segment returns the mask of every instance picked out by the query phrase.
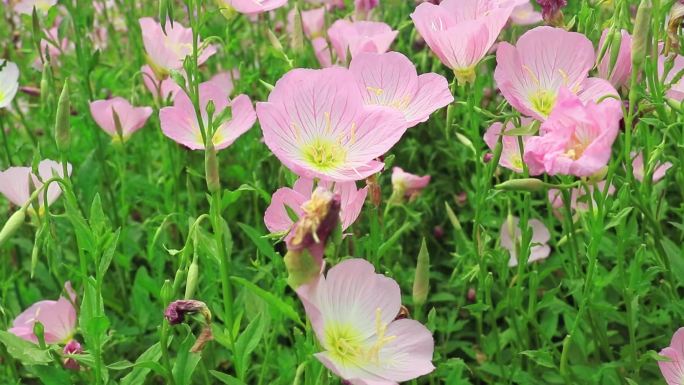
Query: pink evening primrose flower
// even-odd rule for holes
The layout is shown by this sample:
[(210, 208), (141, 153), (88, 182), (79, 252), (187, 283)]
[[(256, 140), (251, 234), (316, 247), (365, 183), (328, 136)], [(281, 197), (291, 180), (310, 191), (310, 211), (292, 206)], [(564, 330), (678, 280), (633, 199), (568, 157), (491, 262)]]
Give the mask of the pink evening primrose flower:
[(16, 2), (14, 6), (14, 11), (21, 14), (31, 15), (33, 11), (34, 7), (39, 12), (45, 14), (48, 12), (51, 7), (57, 4), (57, 0), (21, 0)]
[[(295, 183), (293, 188), (280, 188), (272, 196), (271, 203), (265, 212), (264, 221), (266, 226), (271, 233), (277, 233), (290, 232), (294, 225), (294, 221), (288, 214), (286, 206), (290, 208), (298, 217), (302, 217), (304, 211), (302, 207), (311, 197), (314, 190), (314, 180), (306, 178), (299, 178)], [(358, 190), (355, 182), (347, 182), (345, 183), (334, 183), (333, 193), (340, 195), (341, 201), (341, 209), (340, 213), (342, 229), (344, 231), (357, 219), (363, 207), (367, 195), (368, 187)], [(329, 190), (333, 183), (329, 182), (321, 181), (318, 186)]]
[[(106, 133), (115, 138), (126, 140), (135, 132), (144, 126), (153, 111), (151, 107), (134, 107), (126, 100), (120, 97), (116, 97), (108, 100), (98, 100), (90, 103), (90, 110), (94, 120)], [(122, 138), (119, 137), (114, 117), (114, 111), (119, 119)]]
[(332, 67), (332, 62), (331, 51), (327, 41), (324, 37), (317, 37), (313, 39), (312, 38), (311, 42), (315, 55), (321, 67), (323, 68)]
[(387, 51), (399, 32), (393, 29), (388, 25), (382, 22), (364, 21), (357, 21), (353, 22), (342, 19), (335, 21), (328, 30), (328, 35), (339, 62), (344, 63), (348, 62), (347, 51), (350, 51), (352, 57), (361, 52), (368, 52), (383, 53)]
[[(646, 171), (644, 166), (643, 153), (641, 152), (637, 153), (633, 152), (631, 153), (632, 159), (632, 163), (633, 173), (635, 177), (639, 182), (643, 182), (645, 175)], [(664, 178), (667, 171), (673, 166), (671, 162), (664, 162), (666, 163), (656, 165), (652, 177), (652, 182), (655, 183), (659, 181)]]
[[(519, 145), (518, 136), (506, 135), (505, 132), (515, 128), (512, 122), (508, 122), (503, 133), (502, 132), (503, 124), (499, 122), (494, 122), (487, 130), (484, 135), (484, 141), (493, 153), (499, 141), (499, 137), (503, 135), (501, 139), (502, 143), (502, 148), (499, 163), (500, 166), (507, 168), (518, 173), (523, 173), (523, 164), (522, 153)], [(523, 118), (522, 121), (523, 126), (529, 126), (533, 121), (528, 118)], [(532, 136), (528, 135), (521, 135), (524, 147), (528, 140)]]
[[(611, 70), (611, 61), (612, 53), (614, 48), (610, 47), (605, 51), (604, 55), (598, 64), (598, 76), (603, 79), (607, 80), (617, 89), (628, 83), (632, 70), (631, 54), (632, 36), (625, 30), (621, 30), (621, 39), (619, 49), (614, 67)], [(599, 44), (598, 56), (603, 48), (604, 44), (611, 44), (606, 41), (609, 29), (605, 29), (602, 34)]]
[(395, 109), (404, 115), (409, 127), (428, 120), (430, 114), (438, 109), (448, 105), (454, 100), (447, 81), (443, 76), (433, 73), (418, 75), (415, 66), (406, 56), (396, 52), (380, 53), (360, 53), (352, 59), (349, 69), (357, 80), (365, 104), (385, 106)]
[(145, 87), (157, 98), (163, 102), (169, 99), (174, 99), (176, 94), (181, 90), (180, 86), (171, 78), (167, 78), (160, 80), (157, 79), (155, 73), (149, 65), (144, 65), (141, 69), (142, 76)]
[[(594, 184), (589, 185), (589, 196), (587, 196), (587, 192), (584, 187), (572, 188), (570, 195), (570, 207), (572, 211), (587, 212), (591, 206), (595, 208), (597, 204), (593, 194), (598, 193), (602, 194), (605, 189), (606, 181), (601, 181)], [(548, 198), (552, 207), (556, 210), (563, 208), (564, 204), (563, 197), (561, 191), (557, 189), (549, 189), (548, 194)], [(606, 192), (608, 196), (615, 193), (615, 187), (611, 184)], [(556, 211), (557, 215), (560, 212)]]
[[(231, 109), (230, 118), (219, 126), (212, 139), (214, 145), (217, 150), (225, 149), (230, 145), (240, 136), (250, 129), (256, 120), (256, 115), (249, 97), (242, 94), (233, 99), (229, 99), (229, 88), (225, 86), (226, 78), (222, 76), (200, 84), (199, 89), (200, 108), (204, 127), (207, 128), (209, 119), (206, 109), (209, 100), (213, 101), (215, 108), (215, 112), (212, 119), (214, 123), (221, 113), (227, 108)], [(205, 143), (203, 139), (193, 104), (187, 94), (181, 90), (176, 95), (173, 106), (161, 108), (159, 115), (161, 127), (164, 134), (173, 140), (193, 150), (205, 149)]]
[[(61, 164), (52, 160), (47, 159), (41, 161), (38, 166), (38, 176), (32, 174), (31, 167), (11, 167), (4, 171), (0, 171), (0, 193), (16, 206), (22, 206), (28, 202), (30, 198), (32, 189), (37, 189), (43, 187), (43, 182), (48, 180), (55, 176), (63, 177), (63, 168)], [(51, 183), (47, 189), (47, 198), (48, 204), (52, 204), (61, 194), (61, 189), (57, 183)], [(38, 201), (39, 205), (43, 207), (45, 193), (40, 193)], [(29, 186), (29, 177), (32, 179), (33, 187)], [(68, 165), (68, 172), (71, 173), (72, 165)]]
[(429, 330), (417, 321), (410, 319), (397, 319), (401, 306), (401, 295), (399, 285), (391, 278), (375, 273), (373, 265), (362, 259), (348, 259), (331, 268), (326, 277), (322, 275), (312, 283), (301, 286), (297, 291), (319, 341), (324, 351), (316, 354), (316, 358), (337, 375), (352, 384), (367, 385), (394, 385), (432, 372), (434, 368), (431, 362), (434, 350), (434, 341)]
[[(566, 88), (578, 95), (583, 102), (596, 101), (607, 95), (617, 95), (617, 92), (608, 81), (598, 78), (588, 78), (588, 72), (594, 66), (595, 54), (591, 41), (581, 34), (545, 26), (541, 26), (528, 31), (519, 38), (516, 47), (503, 41), (497, 48), (497, 65), (494, 75), (497, 84), (503, 95), (512, 106), (524, 115), (540, 120), (546, 119), (556, 105), (560, 88)], [(604, 103), (620, 104), (618, 100), (607, 98)]]
[(416, 175), (406, 172), (401, 167), (393, 167), (391, 179), (394, 192), (402, 196), (413, 198), (417, 196), (429, 183), (431, 178), (429, 175), (423, 176)]
[(444, 65), (453, 70), (459, 82), (466, 82), (473, 81), (475, 74), (475, 67), (489, 51), (507, 22), (513, 9), (513, 4), (491, 0), (446, 0), (437, 5), (425, 2), (419, 5), (411, 15), (416, 28), (427, 44)]
[(354, 4), (355, 8), (354, 13), (354, 20), (363, 20), (368, 19), (371, 14), (372, 10), (379, 5), (379, 0), (354, 0)]
[(284, 165), (300, 176), (328, 181), (345, 182), (360, 180), (380, 171), (385, 164), (375, 159), (387, 152), (401, 138), (407, 128), (403, 115), (392, 109), (380, 106), (365, 106), (355, 79), (349, 70), (337, 66), (320, 70), (304, 69), (293, 69), (278, 80), (267, 101), (257, 103), (257, 112), (266, 145)]
[(541, 13), (535, 10), (531, 2), (529, 1), (525, 1), (515, 7), (512, 12), (510, 18), (511, 22), (515, 25), (525, 26), (540, 23), (543, 19)]
[(16, 94), (19, 86), (18, 79), (19, 81), (19, 70), (16, 64), (12, 62), (0, 59), (0, 109), (8, 107), (10, 105)]
[(287, 0), (216, 0), (219, 7), (223, 10), (233, 11), (233, 10), (243, 14), (254, 15), (274, 10), (287, 4)]
[[(168, 20), (165, 27), (166, 33), (162, 29), (161, 24), (149, 17), (143, 17), (139, 21), (142, 32), (144, 46), (147, 56), (148, 63), (156, 74), (158, 78), (163, 78), (165, 74), (172, 70), (177, 70), (182, 69), (184, 59), (193, 52), (193, 37), (191, 29), (185, 27), (177, 21), (173, 21), (173, 27)], [(216, 48), (212, 45), (204, 47), (200, 41), (197, 46), (201, 49), (198, 59), (198, 64), (202, 64), (210, 57), (216, 53)]]
[(590, 100), (585, 106), (580, 99), (566, 90), (562, 89), (559, 96), (558, 106), (554, 110), (549, 118), (541, 126), (540, 130), (542, 135), (529, 138), (526, 145), (523, 159), (527, 165), (531, 175), (539, 175), (545, 172), (549, 175), (572, 175), (580, 177), (591, 176), (606, 166), (610, 158), (612, 145), (618, 134), (622, 110), (611, 103), (604, 102), (597, 104)]
[(679, 385), (684, 384), (684, 327), (677, 330), (674, 334), (671, 341), (670, 346), (660, 351), (660, 355), (669, 358), (671, 361), (659, 361), (658, 364), (662, 374), (668, 385)]
[[(325, 7), (320, 7), (314, 9), (301, 11), (302, 29), (305, 35), (310, 39), (314, 39), (323, 35), (325, 24)], [(293, 8), (288, 14), (288, 33), (292, 34), (294, 30), (295, 12)]]
[[(666, 93), (667, 97), (676, 101), (680, 102), (684, 101), (684, 76), (680, 77), (678, 81), (673, 83), (673, 82), (682, 71), (684, 71), (684, 56), (680, 55), (676, 55), (674, 59), (672, 68), (665, 77), (665, 84), (670, 86)], [(658, 73), (660, 78), (664, 77), (666, 57), (661, 54), (658, 59)]]
[(71, 286), (70, 282), (66, 282), (64, 287), (70, 299), (61, 296), (57, 301), (51, 300), (42, 300), (32, 305), (13, 320), (13, 326), (7, 331), (23, 339), (34, 343), (38, 342), (37, 336), (33, 332), (35, 322), (40, 322), (44, 328), (44, 336), (46, 344), (65, 344), (72, 338), (76, 328), (77, 315), (73, 304), (76, 300), (76, 295)]
[[(550, 239), (550, 233), (546, 226), (540, 221), (536, 219), (530, 219), (528, 224), (532, 231), (530, 255), (528, 259), (528, 263), (546, 259), (550, 253), (550, 248), (547, 243)], [(508, 264), (510, 268), (518, 265), (517, 252), (516, 243), (520, 242), (522, 238), (522, 233), (519, 224), (519, 219), (516, 217), (511, 217), (501, 225), (500, 235), (500, 241), (501, 247), (509, 251), (510, 258)], [(516, 241), (513, 240), (513, 234), (515, 234)]]

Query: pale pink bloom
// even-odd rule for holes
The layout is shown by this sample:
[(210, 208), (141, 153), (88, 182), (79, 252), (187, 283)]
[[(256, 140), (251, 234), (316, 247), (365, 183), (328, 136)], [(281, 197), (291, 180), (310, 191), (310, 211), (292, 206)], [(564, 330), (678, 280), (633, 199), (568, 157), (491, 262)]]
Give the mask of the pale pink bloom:
[[(632, 36), (625, 30), (621, 30), (621, 40), (618, 53), (615, 64), (611, 72), (611, 60), (613, 47), (610, 47), (605, 51), (604, 55), (598, 65), (598, 76), (610, 82), (614, 87), (618, 89), (624, 85), (629, 81), (632, 70), (631, 55)], [(609, 29), (605, 29), (602, 34), (599, 44), (599, 49), (596, 55), (600, 55), (603, 45), (611, 43), (606, 41)]]
[(294, 69), (283, 76), (276, 84), (266, 102), (257, 103), (257, 112), (266, 144), (284, 165), (299, 175), (304, 177), (341, 182), (360, 180), (380, 171), (385, 164), (375, 159), (387, 152), (401, 137), (407, 128), (402, 114), (386, 107), (376, 106), (365, 106), (355, 79), (349, 70), (337, 66), (320, 70), (304, 69)]
[[(0, 172), (0, 193), (16, 206), (22, 206), (29, 201), (31, 195), (29, 183), (29, 177), (31, 178), (34, 189), (42, 188), (44, 182), (56, 176), (63, 177), (63, 169), (62, 164), (52, 160), (47, 159), (41, 161), (38, 166), (38, 176), (32, 174), (31, 167), (11, 167), (4, 171)], [(47, 198), (48, 204), (52, 204), (61, 194), (61, 189), (57, 183), (51, 183), (47, 189)], [(41, 207), (43, 206), (45, 193), (38, 194), (38, 202)], [(68, 165), (68, 172), (71, 173), (72, 165)]]
[(357, 80), (365, 104), (385, 106), (398, 110), (404, 115), (409, 127), (428, 120), (430, 114), (438, 109), (448, 105), (454, 100), (447, 81), (443, 76), (433, 73), (418, 75), (414, 64), (403, 54), (397, 52), (379, 53), (360, 53), (352, 59), (349, 69)]
[(490, 49), (510, 17), (513, 6), (489, 0), (446, 0), (437, 5), (426, 3), (420, 4), (411, 15), (417, 30), (431, 49), (446, 66), (453, 70), (460, 82), (472, 81), (475, 76), (475, 67), (480, 62)]
[(316, 37), (311, 41), (314, 52), (317, 59), (322, 68), (332, 67), (332, 60), (330, 48), (325, 38), (321, 37)]
[(361, 20), (368, 19), (371, 14), (372, 10), (379, 5), (379, 0), (355, 0), (354, 3), (355, 8), (354, 13), (354, 20)]
[(529, 138), (526, 144), (523, 158), (529, 169), (530, 175), (538, 175), (545, 172), (549, 175), (572, 175), (580, 177), (591, 176), (606, 166), (610, 158), (612, 145), (618, 134), (622, 111), (613, 104), (604, 102), (597, 104), (590, 100), (585, 106), (580, 99), (566, 90), (562, 89), (559, 98), (558, 105), (547, 120), (542, 124), (540, 129), (542, 136), (536, 136)]
[[(322, 7), (313, 9), (301, 11), (302, 25), (302, 29), (305, 35), (310, 39), (314, 39), (323, 35), (325, 24), (325, 7)], [(294, 29), (295, 11), (293, 8), (288, 14), (288, 32), (293, 33)]]
[[(584, 212), (589, 210), (590, 207), (594, 207), (595, 208), (597, 204), (594, 198), (594, 194), (597, 192), (602, 194), (605, 188), (606, 181), (601, 181), (597, 183), (589, 185), (589, 190), (590, 194), (588, 197), (585, 187), (572, 188), (570, 196), (570, 206), (572, 210)], [(563, 208), (564, 204), (561, 191), (556, 189), (550, 189), (548, 192), (548, 198), (551, 204), (554, 209), (559, 209)], [(608, 187), (607, 194), (612, 195), (615, 191), (615, 187), (612, 185)], [(588, 200), (591, 199), (591, 206)]]
[[(518, 136), (506, 135), (504, 134), (502, 138), (502, 148), (499, 163), (500, 166), (507, 168), (518, 173), (523, 173), (523, 163), (522, 154), (518, 140)], [(494, 152), (502, 132), (503, 124), (499, 122), (494, 122), (487, 130), (484, 135), (484, 141), (493, 153)], [(504, 133), (515, 128), (513, 122), (508, 122)], [(523, 126), (527, 126), (531, 124), (531, 119), (524, 118), (522, 121)], [(522, 135), (523, 146), (531, 136), (529, 135)]]
[(316, 358), (337, 375), (352, 384), (369, 385), (394, 385), (432, 372), (434, 368), (431, 362), (434, 350), (434, 341), (429, 330), (417, 321), (410, 319), (395, 320), (399, 314), (401, 306), (401, 295), (399, 285), (391, 278), (375, 273), (373, 265), (363, 259), (348, 259), (329, 269), (327, 277), (321, 276), (312, 283), (301, 286), (297, 290), (323, 351), (315, 354)]
[(422, 176), (416, 175), (406, 172), (401, 167), (393, 167), (393, 170), (391, 178), (393, 189), (396, 192), (407, 197), (416, 197), (429, 183), (431, 178), (430, 175)]
[[(266, 226), (271, 233), (277, 233), (288, 232), (294, 227), (294, 221), (289, 217), (286, 207), (288, 207), (299, 217), (303, 216), (304, 211), (302, 207), (311, 197), (314, 190), (314, 180), (306, 178), (299, 178), (295, 183), (293, 188), (280, 188), (272, 196), (271, 203), (265, 212), (264, 221)], [(328, 190), (333, 187), (332, 192), (340, 195), (341, 201), (341, 208), (340, 215), (342, 231), (345, 231), (358, 217), (363, 207), (367, 194), (368, 187), (358, 190), (355, 182), (336, 183), (328, 182), (322, 181), (317, 185)]]
[(13, 322), (13, 327), (7, 331), (23, 339), (35, 343), (39, 342), (33, 331), (35, 322), (40, 322), (44, 328), (44, 339), (47, 344), (65, 344), (72, 338), (76, 328), (77, 315), (73, 304), (76, 300), (76, 295), (71, 286), (70, 282), (66, 282), (64, 287), (66, 292), (70, 298), (68, 299), (62, 296), (56, 301), (52, 300), (43, 300), (36, 303), (31, 306), (19, 315)]
[(57, 4), (57, 0), (21, 0), (16, 2), (14, 6), (14, 11), (21, 14), (31, 15), (35, 7), (38, 12), (45, 14), (48, 12), (51, 7)]
[[(59, 59), (62, 54), (70, 50), (74, 45), (65, 37), (60, 39), (59, 32), (59, 26), (62, 20), (57, 20), (54, 27), (44, 31), (46, 38), (40, 40), (40, 47), (43, 58), (47, 63), (47, 57), (49, 56), (51, 63), (59, 63)], [(43, 71), (43, 65), (39, 57), (33, 62), (33, 67), (39, 71)]]
[[(550, 248), (547, 243), (550, 239), (550, 233), (546, 226), (540, 221), (536, 219), (530, 219), (528, 224), (532, 231), (530, 254), (527, 262), (530, 263), (547, 258), (550, 253)], [(516, 242), (518, 245), (522, 238), (522, 232), (519, 226), (519, 218), (510, 216), (509, 220), (505, 220), (501, 227), (500, 234), (500, 246), (508, 250), (510, 257), (508, 266), (513, 267), (518, 265)], [(513, 238), (515, 235), (515, 241)]]
[(349, 51), (352, 57), (361, 52), (368, 52), (383, 53), (387, 51), (399, 32), (394, 30), (390, 26), (383, 22), (363, 21), (357, 21), (353, 22), (342, 19), (335, 21), (328, 30), (328, 35), (339, 62), (343, 63), (347, 63), (347, 52)]
[[(193, 37), (191, 29), (185, 27), (177, 21), (173, 21), (173, 26), (168, 20), (165, 25), (166, 33), (162, 29), (161, 24), (149, 17), (144, 17), (139, 20), (143, 38), (143, 42), (147, 57), (148, 62), (153, 70), (160, 72), (167, 72), (171, 70), (178, 70), (182, 69), (184, 59), (193, 52)], [(212, 44), (203, 48), (201, 41), (198, 41), (198, 47), (201, 51), (198, 57), (198, 64), (202, 64), (210, 57), (216, 53), (216, 49)]]
[(217, 0), (217, 2), (222, 9), (234, 10), (243, 14), (254, 15), (274, 10), (287, 4), (287, 0)]
[(116, 97), (108, 100), (98, 100), (90, 103), (90, 112), (97, 124), (107, 133), (114, 138), (118, 138), (118, 135), (114, 118), (114, 111), (119, 118), (122, 138), (125, 142), (131, 135), (144, 126), (153, 111), (151, 107), (134, 107), (126, 100), (120, 97)]
[[(666, 93), (667, 97), (680, 102), (684, 101), (684, 76), (680, 77), (678, 81), (674, 83), (673, 82), (680, 72), (684, 71), (684, 56), (680, 55), (675, 55), (672, 69), (667, 74), (664, 80), (666, 85), (670, 85), (669, 89)], [(658, 59), (658, 72), (661, 79), (664, 77), (665, 67), (666, 56), (660, 55)]]
[[(617, 95), (617, 92), (609, 82), (598, 78), (588, 78), (588, 72), (594, 66), (595, 54), (593, 45), (584, 35), (557, 28), (544, 26), (535, 28), (522, 35), (515, 46), (505, 42), (500, 43), (497, 49), (497, 65), (494, 76), (498, 86), (504, 96), (511, 105), (523, 114), (539, 120), (545, 120), (556, 105), (560, 88), (566, 88), (578, 95), (583, 102), (596, 101), (607, 95)], [(608, 98), (603, 103), (620, 104), (618, 100)]]
[(669, 358), (671, 361), (658, 361), (661, 372), (668, 385), (679, 385), (684, 384), (684, 327), (678, 329), (674, 334), (671, 341), (670, 346), (660, 351), (660, 355)]
[(536, 11), (530, 1), (524, 1), (522, 4), (515, 6), (511, 14), (510, 19), (513, 24), (523, 26), (535, 24), (539, 23), (543, 20), (540, 12)]
[(0, 109), (8, 107), (11, 103), (15, 96), (19, 86), (19, 70), (16, 64), (12, 62), (0, 59)]
[[(225, 86), (226, 77), (221, 75), (199, 85), (199, 94), (201, 115), (203, 120), (203, 126), (207, 129), (209, 118), (206, 109), (209, 100), (213, 101), (215, 108), (211, 123), (215, 123), (222, 111), (227, 108), (231, 109), (230, 118), (219, 126), (212, 138), (216, 150), (224, 149), (230, 145), (240, 136), (250, 129), (256, 120), (254, 109), (248, 96), (242, 94), (231, 100), (228, 93), (230, 89)], [(178, 143), (194, 150), (204, 149), (205, 147), (196, 113), (193, 105), (187, 94), (181, 90), (176, 95), (173, 106), (161, 108), (159, 116), (161, 127), (164, 134)]]
[[(631, 154), (633, 160), (632, 163), (633, 174), (638, 181), (643, 182), (645, 175), (646, 171), (644, 167), (643, 154), (642, 152), (637, 153), (633, 152)], [(656, 166), (652, 176), (652, 182), (655, 183), (663, 179), (667, 171), (673, 166), (671, 162), (666, 162), (662, 164), (658, 163)]]
[(149, 65), (144, 65), (141, 70), (143, 81), (147, 89), (156, 97), (163, 101), (170, 99), (174, 99), (176, 95), (181, 89), (179, 85), (175, 83), (175, 81), (169, 77), (161, 80), (157, 80), (155, 73)]

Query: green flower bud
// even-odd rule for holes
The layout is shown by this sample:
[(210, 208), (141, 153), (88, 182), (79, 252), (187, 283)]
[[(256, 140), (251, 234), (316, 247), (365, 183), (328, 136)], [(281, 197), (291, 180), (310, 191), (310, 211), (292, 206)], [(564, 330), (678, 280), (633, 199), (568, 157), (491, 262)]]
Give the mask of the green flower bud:
[(205, 150), (205, 175), (208, 191), (213, 194), (219, 192), (221, 187), (220, 182), (218, 167), (217, 153), (214, 147), (212, 140), (207, 140), (207, 147)]
[(651, 0), (642, 0), (637, 10), (634, 29), (633, 31), (632, 50), (632, 58), (633, 71), (639, 71), (647, 54), (648, 47), (650, 40), (650, 31), (652, 8)]
[(189, 267), (186, 282), (185, 296), (184, 297), (185, 299), (189, 299), (193, 298), (195, 292), (197, 287), (199, 270), (198, 261), (198, 257), (197, 259), (196, 255)]
[(534, 178), (525, 178), (523, 179), (516, 179), (510, 180), (500, 184), (496, 184), (495, 188), (499, 190), (514, 191), (528, 191), (530, 192), (543, 190), (547, 187), (546, 183), (538, 179)]
[(4, 245), (24, 223), (26, 216), (26, 210), (23, 206), (22, 208), (13, 214), (7, 221), (0, 232), (0, 248)]
[(413, 299), (414, 305), (418, 307), (424, 305), (427, 299), (429, 288), (429, 274), (430, 268), (429, 263), (429, 253), (426, 244), (425, 239), (423, 238), (418, 256), (413, 287)]
[(65, 153), (69, 150), (70, 144), (70, 124), (69, 120), (70, 116), (70, 102), (68, 81), (65, 81), (57, 106), (55, 129), (55, 139), (58, 149), (61, 153)]

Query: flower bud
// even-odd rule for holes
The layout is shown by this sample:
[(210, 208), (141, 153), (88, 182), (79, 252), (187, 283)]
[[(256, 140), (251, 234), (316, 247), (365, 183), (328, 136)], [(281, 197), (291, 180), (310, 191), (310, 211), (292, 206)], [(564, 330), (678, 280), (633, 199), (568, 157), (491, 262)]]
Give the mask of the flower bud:
[(160, 296), (164, 304), (170, 303), (173, 296), (173, 287), (171, 281), (172, 280), (166, 279), (164, 282), (160, 292)]
[(291, 42), (290, 40), (291, 47), (294, 52), (299, 52), (303, 51), (304, 45), (304, 35), (302, 21), (302, 17), (299, 8), (297, 4), (295, 4), (293, 12), (294, 12), (293, 30), (291, 34)]
[[(83, 351), (81, 344), (77, 340), (72, 339), (64, 346), (63, 353), (68, 355), (81, 354)], [(79, 370), (80, 366), (78, 362), (72, 358), (64, 358), (63, 363), (65, 368), (71, 370)]]
[(186, 282), (185, 294), (184, 298), (187, 300), (193, 297), (196, 290), (198, 279), (199, 269), (197, 259), (196, 255), (189, 267)]
[(23, 206), (9, 218), (3, 227), (0, 231), (0, 248), (5, 244), (24, 223), (26, 215), (26, 210)]
[(539, 191), (546, 188), (547, 184), (539, 179), (533, 178), (525, 178), (523, 179), (513, 179), (496, 185), (495, 188), (499, 190), (514, 191), (528, 191), (530, 192)]
[(217, 152), (215, 148), (212, 140), (207, 140), (207, 145), (205, 151), (205, 175), (207, 186), (208, 191), (212, 194), (219, 192), (221, 187), (220, 184), (220, 180), (218, 168)]
[(415, 306), (419, 307), (425, 304), (429, 290), (429, 272), (430, 268), (429, 263), (429, 254), (425, 240), (423, 238), (417, 260), (416, 270), (413, 287), (413, 301)]
[(376, 208), (380, 206), (382, 199), (382, 191), (377, 179), (377, 175), (372, 175), (366, 179), (366, 183), (368, 188), (368, 196), (371, 202)]
[(637, 11), (633, 33), (632, 48), (632, 61), (633, 71), (639, 71), (646, 55), (647, 55), (648, 45), (650, 41), (650, 32), (652, 8), (651, 0), (642, 0), (637, 10)]
[(65, 81), (64, 86), (60, 95), (57, 107), (55, 129), (55, 140), (59, 151), (63, 154), (69, 150), (70, 144), (70, 124), (69, 120), (70, 116), (70, 102), (68, 81)]

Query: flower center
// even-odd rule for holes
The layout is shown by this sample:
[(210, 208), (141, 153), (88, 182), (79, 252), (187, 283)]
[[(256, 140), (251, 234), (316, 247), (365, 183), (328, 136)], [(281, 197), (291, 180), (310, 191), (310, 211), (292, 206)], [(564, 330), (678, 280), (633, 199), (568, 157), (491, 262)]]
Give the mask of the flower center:
[(388, 343), (394, 340), (397, 336), (385, 336), (389, 324), (382, 323), (381, 312), (381, 308), (376, 309), (375, 331), (376, 337), (375, 343), (369, 346), (365, 343), (362, 335), (349, 325), (337, 324), (333, 324), (328, 327), (326, 331), (326, 343), (332, 357), (341, 364), (346, 365), (350, 363), (361, 364), (368, 362), (378, 365), (380, 364), (380, 350)]
[(556, 103), (556, 95), (552, 93), (547, 90), (539, 90), (530, 97), (530, 100), (533, 108), (544, 117), (548, 117)]
[(346, 157), (346, 151), (341, 145), (329, 139), (323, 138), (316, 138), (303, 148), (303, 156), (306, 162), (319, 171), (325, 171), (333, 169), (343, 163)]

